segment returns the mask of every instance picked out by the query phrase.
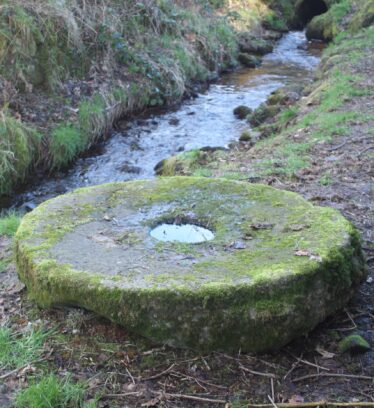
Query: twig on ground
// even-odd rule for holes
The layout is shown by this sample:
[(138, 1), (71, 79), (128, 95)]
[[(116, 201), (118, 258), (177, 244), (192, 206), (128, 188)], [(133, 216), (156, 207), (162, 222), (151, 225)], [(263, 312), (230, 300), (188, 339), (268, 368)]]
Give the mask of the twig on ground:
[(271, 391), (271, 395), (272, 399), (271, 402), (273, 403), (275, 399), (274, 381), (274, 379), (272, 378), (270, 378)]
[(131, 392), (115, 394), (106, 394), (101, 397), (101, 399), (110, 398), (120, 398), (130, 396), (138, 396), (142, 395), (142, 392), (138, 391), (134, 391), (136, 392)]
[(284, 376), (283, 379), (285, 380), (299, 365), (302, 359), (303, 354), (301, 354), (301, 355), (298, 359), (297, 357), (297, 361), (292, 364), (292, 366)]
[(364, 149), (358, 153), (357, 157), (359, 157), (368, 151), (372, 149), (374, 149), (374, 145), (372, 146), (370, 146)]
[(348, 143), (348, 140), (346, 140), (346, 141), (336, 146), (334, 146), (328, 149), (329, 152), (330, 150), (330, 152), (338, 150), (343, 147)]
[[(318, 401), (317, 402), (297, 403), (278, 403), (276, 408), (299, 408), (330, 407), (374, 407), (374, 402), (348, 402), (342, 403), (338, 402)], [(249, 404), (246, 408), (274, 408), (274, 404)]]
[(13, 370), (0, 376), (0, 380), (3, 380), (23, 370), (28, 367), (40, 362), (44, 361), (46, 359), (39, 359), (31, 362)]
[(197, 380), (203, 384), (213, 387), (225, 390), (227, 390), (229, 387), (224, 386), (215, 384), (212, 383), (201, 379), (196, 379), (195, 377), (185, 374), (179, 373), (181, 372), (175, 371), (174, 370), (169, 374), (174, 375), (179, 378), (183, 377), (186, 378), (196, 381)]
[[(313, 363), (308, 361), (304, 359), (300, 359), (300, 362), (305, 364), (316, 368), (319, 369), (327, 371), (329, 371), (331, 370), (327, 368)], [(293, 354), (294, 353), (288, 352), (288, 354), (289, 354), (297, 360), (298, 360), (298, 357)]]
[(140, 376), (139, 380), (143, 381), (147, 381), (157, 379), (167, 374), (175, 367), (175, 363), (173, 363), (170, 367), (163, 371), (159, 373), (152, 376), (145, 378), (141, 378)]
[(344, 374), (334, 373), (322, 373), (318, 374), (313, 374), (307, 375), (293, 379), (292, 378), (292, 382), (299, 382), (307, 379), (323, 377), (332, 377), (349, 378), (353, 378), (365, 380), (370, 380), (370, 382), (373, 378), (373, 377), (361, 375)]
[[(200, 397), (192, 395), (177, 394), (171, 393), (161, 393), (161, 394), (167, 398), (176, 399), (183, 399), (201, 402), (211, 403), (220, 404), (227, 404), (227, 401), (218, 399), (214, 399), (210, 398)], [(152, 393), (157, 394), (155, 395), (160, 395), (160, 393), (152, 391)]]
[(128, 368), (126, 366), (126, 371), (129, 376), (130, 377), (133, 384), (135, 384), (135, 382), (134, 378)]
[(276, 378), (276, 375), (271, 373), (265, 373), (249, 369), (245, 367), (241, 364), (239, 364), (239, 368), (246, 372), (251, 373), (251, 374), (265, 377), (270, 378)]
[(274, 396), (273, 398), (269, 395), (268, 394), (268, 399), (269, 399), (272, 405), (271, 406), (275, 408), (278, 408), (277, 404), (274, 402)]

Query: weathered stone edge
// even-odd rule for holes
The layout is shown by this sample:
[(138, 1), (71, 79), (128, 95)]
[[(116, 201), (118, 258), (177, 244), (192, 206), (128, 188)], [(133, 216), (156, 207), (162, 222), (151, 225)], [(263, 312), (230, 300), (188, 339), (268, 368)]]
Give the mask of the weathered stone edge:
[(165, 289), (120, 289), (99, 275), (93, 276), (80, 271), (73, 270), (69, 265), (61, 265), (52, 260), (38, 261), (37, 255), (27, 244), (16, 237), (15, 248), (18, 273), (29, 289), (30, 295), (42, 308), (62, 304), (76, 305), (97, 312), (113, 321), (123, 325), (135, 332), (160, 342), (164, 342), (176, 346), (197, 348), (203, 350), (221, 350), (234, 351), (240, 349), (255, 352), (279, 348), (295, 337), (306, 333), (312, 329), (329, 315), (344, 306), (366, 275), (365, 261), (361, 249), (359, 236), (355, 228), (350, 224), (349, 238), (343, 247), (334, 248), (319, 266), (294, 276), (250, 285), (230, 286), (213, 285), (196, 293), (185, 288)]

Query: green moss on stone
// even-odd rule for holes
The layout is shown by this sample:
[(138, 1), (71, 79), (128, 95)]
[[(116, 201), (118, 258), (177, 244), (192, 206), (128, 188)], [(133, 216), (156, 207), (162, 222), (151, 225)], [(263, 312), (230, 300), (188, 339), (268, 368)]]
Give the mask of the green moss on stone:
[[(296, 336), (307, 332), (327, 316), (343, 306), (366, 274), (357, 232), (339, 213), (332, 209), (315, 207), (296, 194), (277, 190), (270, 187), (217, 179), (202, 179), (188, 176), (126, 183), (117, 183), (82, 189), (46, 202), (24, 218), (15, 238), (16, 257), (19, 275), (26, 284), (32, 298), (43, 308), (60, 304), (77, 305), (92, 310), (148, 338), (173, 345), (208, 350), (220, 349), (227, 350), (259, 351), (278, 348)], [(149, 235), (149, 228), (165, 217), (184, 215), (213, 229), (216, 238), (212, 241), (197, 245), (155, 242)], [(102, 218), (106, 214), (113, 217), (123, 226), (141, 238), (129, 246), (119, 242), (113, 247), (94, 240), (96, 231), (102, 235), (111, 223)], [(308, 225), (296, 232), (292, 225)], [(296, 256), (299, 250), (307, 251), (305, 256)]]

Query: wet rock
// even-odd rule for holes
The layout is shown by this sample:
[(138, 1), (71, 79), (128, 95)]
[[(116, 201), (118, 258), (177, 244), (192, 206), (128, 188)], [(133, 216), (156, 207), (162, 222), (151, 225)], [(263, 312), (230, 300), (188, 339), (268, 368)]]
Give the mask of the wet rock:
[(241, 33), (239, 37), (239, 50), (243, 53), (248, 53), (252, 54), (263, 55), (269, 53), (273, 50), (273, 46), (272, 42), (261, 39), (255, 37), (250, 33)]
[(238, 54), (238, 59), (241, 64), (249, 68), (255, 68), (261, 65), (261, 61), (258, 57), (251, 55), (247, 53), (242, 52)]
[(354, 353), (363, 353), (368, 351), (372, 349), (371, 348), (368, 342), (361, 336), (357, 334), (353, 334), (344, 338), (344, 339), (340, 341), (338, 346), (341, 353), (349, 352)]
[(283, 37), (283, 33), (278, 31), (273, 31), (269, 30), (271, 31), (266, 31), (262, 36), (262, 38), (266, 41), (276, 41)]
[(321, 15), (314, 17), (309, 23), (306, 28), (306, 36), (308, 40), (318, 40), (328, 42), (332, 40), (334, 36), (334, 32), (336, 28), (334, 23), (330, 17), (329, 12)]
[(267, 102), (268, 105), (290, 105), (296, 103), (300, 98), (300, 94), (296, 92), (284, 90), (283, 88), (272, 93), (268, 99)]
[(258, 126), (260, 125), (270, 118), (274, 118), (277, 113), (279, 113), (279, 112), (281, 108), (277, 105), (268, 105), (264, 103), (262, 103), (251, 115), (247, 116), (249, 121), (252, 126)]
[(254, 111), (250, 108), (244, 105), (240, 105), (233, 110), (233, 113), (238, 119), (242, 120), (244, 119)]
[(29, 212), (33, 210), (37, 207), (37, 204), (34, 202), (31, 201), (23, 203), (20, 209), (21, 212)]
[(125, 173), (140, 174), (141, 170), (141, 168), (137, 166), (135, 166), (129, 163), (125, 163), (119, 167), (118, 170)]
[(169, 119), (168, 123), (173, 126), (177, 126), (180, 122), (181, 121), (177, 118), (173, 117), (174, 118)]

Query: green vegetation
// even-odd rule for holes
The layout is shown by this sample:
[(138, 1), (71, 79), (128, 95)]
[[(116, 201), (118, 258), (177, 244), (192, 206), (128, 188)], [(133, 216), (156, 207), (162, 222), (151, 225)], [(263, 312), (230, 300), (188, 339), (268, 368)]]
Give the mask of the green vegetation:
[(21, 335), (16, 335), (6, 328), (0, 328), (0, 364), (2, 368), (6, 368), (10, 370), (21, 367), (27, 364), (30, 364), (41, 356), (43, 350), (43, 346), (46, 339), (51, 333), (39, 330), (32, 330)]
[(6, 235), (4, 236), (12, 237), (16, 232), (20, 223), (20, 217), (17, 213), (13, 212), (10, 212), (0, 217), (0, 236)]
[(96, 403), (92, 402), (88, 404), (84, 404), (84, 396), (86, 387), (84, 384), (77, 382), (73, 382), (70, 376), (60, 380), (56, 375), (51, 374), (46, 377), (33, 383), (27, 388), (21, 391), (16, 395), (15, 408), (82, 408), (96, 408)]
[(337, 36), (340, 31), (341, 24), (345, 16), (350, 12), (352, 8), (352, 4), (351, 0), (339, 0), (333, 3), (327, 12), (321, 15), (316, 17), (308, 24), (306, 33), (308, 38), (322, 39), (320, 40), (330, 41)]
[(36, 131), (10, 116), (9, 112), (0, 110), (0, 195), (8, 193), (13, 186), (24, 181), (37, 157), (39, 144), (41, 139), (39, 135)]
[[(9, 193), (14, 186), (23, 182), (36, 166), (43, 169), (58, 169), (65, 166), (98, 140), (119, 117), (150, 106), (160, 106), (178, 101), (194, 82), (207, 80), (212, 72), (218, 72), (235, 65), (238, 54), (237, 31), (251, 31), (263, 24), (275, 29), (283, 30), (287, 27), (285, 21), (291, 18), (292, 0), (253, 0), (219, 1), (197, 0), (181, 3), (168, 0), (153, 0), (148, 2), (105, 0), (82, 2), (76, 0), (61, 2), (45, 0), (3, 0), (0, 22), (0, 110), (2, 109), (0, 124), (0, 195)], [(31, 109), (34, 120), (30, 123), (27, 116), (17, 120), (13, 117), (19, 114), (13, 102), (18, 100), (36, 90), (41, 99)], [(38, 106), (45, 104), (51, 111), (47, 122), (39, 117)], [(68, 81), (74, 85), (70, 96), (62, 91)], [(90, 89), (80, 88), (80, 81), (89, 85)]]

